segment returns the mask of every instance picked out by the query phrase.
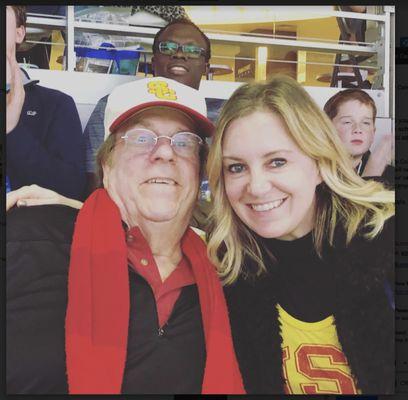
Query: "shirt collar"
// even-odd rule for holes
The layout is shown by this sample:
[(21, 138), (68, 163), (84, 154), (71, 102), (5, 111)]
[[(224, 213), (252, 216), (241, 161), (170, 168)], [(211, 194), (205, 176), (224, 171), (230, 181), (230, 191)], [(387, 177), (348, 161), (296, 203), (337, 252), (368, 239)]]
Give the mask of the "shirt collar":
[(21, 74), (22, 80), (22, 82), (25, 88), (26, 87), (31, 86), (31, 85), (39, 83), (39, 80), (31, 80), (28, 73), (24, 68), (20, 67)]

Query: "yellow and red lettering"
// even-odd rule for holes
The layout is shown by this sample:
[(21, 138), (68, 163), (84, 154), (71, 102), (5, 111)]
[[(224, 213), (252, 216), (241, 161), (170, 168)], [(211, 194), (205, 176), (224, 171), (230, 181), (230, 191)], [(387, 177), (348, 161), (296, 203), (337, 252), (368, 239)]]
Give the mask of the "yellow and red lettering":
[(172, 89), (170, 89), (166, 81), (160, 81), (156, 80), (158, 81), (149, 82), (148, 85), (148, 89), (149, 93), (154, 94), (157, 98), (161, 99), (172, 100), (177, 100), (176, 92)]
[[(301, 386), (305, 394), (311, 394), (328, 393), (328, 390), (321, 390), (319, 386), (319, 382), (332, 382), (337, 389), (329, 392), (335, 394), (358, 394), (354, 381), (351, 375), (338, 368), (341, 366), (348, 366), (347, 361), (343, 352), (334, 346), (326, 345), (314, 345), (302, 344), (295, 352), (296, 364), (298, 372), (302, 374), (309, 379), (318, 382), (314, 383), (302, 383)], [(324, 367), (315, 365), (315, 360), (320, 359), (318, 358), (327, 360), (327, 366)]]
[(285, 381), (284, 386), (284, 390), (285, 394), (292, 394), (293, 392), (291, 388), (290, 383), (288, 379), (288, 374), (286, 365), (286, 361), (290, 359), (290, 356), (289, 349), (287, 346), (282, 349), (283, 365), (283, 374)]

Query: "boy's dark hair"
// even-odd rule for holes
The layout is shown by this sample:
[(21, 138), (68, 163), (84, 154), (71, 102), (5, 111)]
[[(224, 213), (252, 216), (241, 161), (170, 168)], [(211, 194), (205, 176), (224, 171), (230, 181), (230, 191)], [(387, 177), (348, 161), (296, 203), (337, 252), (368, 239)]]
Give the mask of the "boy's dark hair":
[(205, 57), (205, 61), (208, 62), (208, 61), (211, 57), (211, 46), (210, 42), (208, 38), (201, 30), (198, 26), (188, 19), (184, 18), (178, 18), (180, 19), (175, 19), (170, 22), (165, 26), (160, 29), (157, 33), (154, 38), (153, 47), (153, 53), (158, 51), (158, 45), (160, 37), (165, 30), (169, 27), (175, 24), (184, 24), (189, 25), (195, 28), (202, 36), (206, 43), (206, 48), (207, 46)]
[(11, 5), (12, 10), (13, 9), (16, 19), (16, 27), (19, 28), (20, 26), (24, 26), (25, 29), (26, 27), (26, 22), (27, 18), (26, 11), (26, 6), (15, 5)]

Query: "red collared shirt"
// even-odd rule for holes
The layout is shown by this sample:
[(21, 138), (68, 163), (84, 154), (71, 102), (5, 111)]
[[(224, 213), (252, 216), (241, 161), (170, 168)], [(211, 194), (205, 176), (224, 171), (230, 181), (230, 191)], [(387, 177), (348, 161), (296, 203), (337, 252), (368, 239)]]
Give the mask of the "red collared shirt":
[(157, 266), (150, 248), (146, 240), (138, 227), (134, 227), (127, 232), (126, 236), (128, 251), (128, 259), (133, 269), (147, 281), (151, 288), (155, 298), (158, 317), (160, 328), (166, 323), (181, 292), (181, 288), (195, 283), (195, 279), (189, 262), (184, 255), (181, 261), (169, 276), (163, 282)]

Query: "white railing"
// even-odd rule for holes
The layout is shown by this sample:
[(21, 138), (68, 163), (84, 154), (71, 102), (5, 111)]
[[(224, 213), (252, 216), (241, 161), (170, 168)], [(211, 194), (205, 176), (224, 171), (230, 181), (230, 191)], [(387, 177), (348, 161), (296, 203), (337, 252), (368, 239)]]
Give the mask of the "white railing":
[[(369, 55), (378, 54), (377, 66), (358, 66), (362, 68), (379, 70), (382, 74), (385, 108), (386, 114), (393, 114), (394, 106), (393, 91), (395, 63), (391, 56), (393, 54), (392, 43), (393, 36), (391, 19), (395, 11), (393, 6), (384, 6), (384, 13), (380, 15), (328, 10), (324, 12), (319, 11), (311, 6), (310, 11), (305, 10), (305, 15), (311, 18), (338, 17), (351, 18), (370, 21), (377, 21), (381, 28), (381, 40), (374, 43), (366, 43), (362, 46), (354, 43), (341, 43), (315, 38), (301, 38), (302, 40), (290, 38), (232, 32), (228, 33), (224, 32), (205, 31), (212, 43), (222, 42), (227, 43), (246, 43), (256, 45), (267, 45), (293, 47), (300, 50), (324, 51), (326, 53), (343, 53)], [(121, 24), (113, 24), (75, 20), (74, 6), (67, 6), (67, 17), (53, 18), (29, 15), (27, 21), (28, 27), (57, 28), (65, 28), (67, 48), (66, 66), (67, 72), (75, 71), (76, 62), (74, 36), (75, 30), (125, 36), (140, 37), (152, 41), (159, 28), (142, 26), (132, 26)], [(213, 54), (216, 59), (226, 57)], [(276, 62), (282, 60), (267, 60)], [(306, 64), (317, 64), (315, 63), (306, 62)]]

